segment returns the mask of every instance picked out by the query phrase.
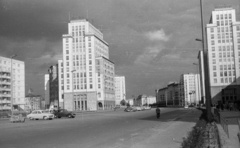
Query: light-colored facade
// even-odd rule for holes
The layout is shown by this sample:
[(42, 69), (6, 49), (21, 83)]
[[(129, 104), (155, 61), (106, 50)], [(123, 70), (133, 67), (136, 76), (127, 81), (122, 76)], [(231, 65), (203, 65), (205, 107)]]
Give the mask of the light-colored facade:
[(182, 74), (180, 78), (179, 86), (180, 92), (180, 98), (182, 106), (187, 105), (189, 105), (193, 103), (195, 104), (199, 104), (201, 99), (200, 86), (200, 78), (199, 74)]
[(200, 92), (199, 90), (201, 97), (201, 102), (199, 103), (205, 104), (206, 100), (205, 93), (205, 77), (204, 72), (205, 74), (204, 69), (203, 51), (199, 51), (198, 56), (198, 73), (200, 76)]
[(63, 66), (63, 62), (62, 60), (58, 60), (58, 91), (59, 95), (58, 93), (59, 101), (59, 107), (64, 109), (64, 79)]
[(68, 25), (68, 34), (62, 35), (63, 47), (63, 71), (61, 71), (60, 75), (64, 74), (63, 75), (64, 108), (72, 111), (75, 110), (79, 110), (83, 111), (88, 110), (107, 109), (111, 108), (115, 105), (114, 82), (114, 64), (109, 59), (109, 47), (107, 43), (103, 39), (103, 34), (89, 22), (86, 20), (72, 20)]
[(212, 102), (213, 104), (222, 102), (225, 103), (237, 101), (240, 96), (240, 81), (239, 77), (240, 75), (239, 71), (240, 67), (240, 22), (236, 22), (236, 14), (235, 9), (231, 8), (216, 8), (212, 13), (210, 22), (207, 26), (207, 33), (208, 55), (209, 71), (211, 92)]
[(45, 74), (44, 79), (45, 83), (44, 84), (45, 100), (45, 106), (48, 110), (50, 106), (50, 89), (49, 78), (49, 74)]
[[(13, 109), (17, 109), (19, 108), (24, 109), (25, 103), (25, 63), (22, 61), (17, 60), (0, 56), (0, 111), (3, 110), (7, 111), (10, 110), (11, 110), (11, 101), (12, 103), (13, 101)], [(12, 98), (12, 102), (11, 100), (11, 96)]]
[(122, 100), (126, 100), (126, 90), (125, 81), (125, 77), (123, 76), (115, 76), (115, 99), (116, 105), (120, 105), (120, 103)]

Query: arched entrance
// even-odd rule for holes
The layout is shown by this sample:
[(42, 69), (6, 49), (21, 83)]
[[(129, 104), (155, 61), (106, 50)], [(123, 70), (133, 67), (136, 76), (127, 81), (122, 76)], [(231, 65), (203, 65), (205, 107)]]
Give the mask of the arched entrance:
[(103, 106), (102, 102), (98, 102), (98, 110), (102, 110), (103, 108)]

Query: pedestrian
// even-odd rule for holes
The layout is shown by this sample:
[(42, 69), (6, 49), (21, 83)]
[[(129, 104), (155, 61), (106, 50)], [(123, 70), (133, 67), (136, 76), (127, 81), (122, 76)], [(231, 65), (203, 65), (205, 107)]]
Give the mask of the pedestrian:
[(156, 114), (158, 120), (160, 117), (160, 108), (158, 106), (156, 109)]

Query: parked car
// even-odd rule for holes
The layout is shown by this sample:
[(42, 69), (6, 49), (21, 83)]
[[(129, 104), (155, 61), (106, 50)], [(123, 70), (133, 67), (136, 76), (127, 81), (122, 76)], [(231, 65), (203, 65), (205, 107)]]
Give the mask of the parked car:
[(137, 111), (142, 111), (142, 108), (139, 106), (137, 106), (135, 107)]
[(39, 119), (43, 119), (48, 120), (46, 119), (50, 120), (54, 119), (54, 114), (50, 113), (49, 111), (43, 110), (35, 110), (33, 111), (29, 114), (27, 116), (28, 119), (32, 120), (37, 119), (38, 120)]
[(151, 110), (151, 107), (149, 106), (144, 106), (144, 110)]
[(56, 118), (66, 117), (71, 118), (75, 118), (76, 114), (65, 109), (58, 109), (60, 110), (56, 110), (55, 109), (54, 114)]
[(123, 111), (128, 112), (133, 112), (137, 111), (134, 107), (130, 107), (130, 106), (124, 109), (126, 110)]

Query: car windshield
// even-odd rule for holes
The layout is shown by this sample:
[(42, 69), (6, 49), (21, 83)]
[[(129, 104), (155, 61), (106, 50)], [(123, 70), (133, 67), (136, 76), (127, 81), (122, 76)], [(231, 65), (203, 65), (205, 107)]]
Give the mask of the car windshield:
[(50, 112), (46, 110), (47, 111), (42, 111), (42, 113), (50, 113)]

